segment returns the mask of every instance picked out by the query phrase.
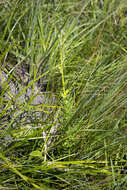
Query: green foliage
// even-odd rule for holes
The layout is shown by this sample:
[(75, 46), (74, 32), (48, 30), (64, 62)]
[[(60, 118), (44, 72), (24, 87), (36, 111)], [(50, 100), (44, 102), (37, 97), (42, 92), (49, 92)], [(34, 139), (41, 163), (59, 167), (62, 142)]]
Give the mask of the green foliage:
[(126, 45), (127, 35), (127, 24), (126, 5), (125, 0), (104, 0), (89, 0), (85, 1), (79, 0), (55, 0), (51, 1), (47, 0), (21, 0), (19, 1), (13, 0), (0, 2), (0, 105), (0, 189), (70, 189), (91, 189), (126, 189), (126, 158), (127, 142), (126, 137), (127, 115), (127, 49)]

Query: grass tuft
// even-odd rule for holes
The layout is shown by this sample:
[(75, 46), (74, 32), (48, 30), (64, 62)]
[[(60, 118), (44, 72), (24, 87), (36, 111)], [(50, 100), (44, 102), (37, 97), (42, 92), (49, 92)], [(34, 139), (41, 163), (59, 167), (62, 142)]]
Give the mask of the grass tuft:
[(62, 1), (36, 0), (13, 1), (1, 1), (0, 6), (0, 24), (1, 28), (0, 33), (0, 189), (38, 189), (43, 190), (54, 189), (63, 189), (67, 190), (76, 189), (88, 189), (92, 190), (107, 189), (126, 189), (127, 157), (126, 153), (127, 147), (126, 133), (127, 119), (127, 48), (126, 43), (127, 37), (127, 7), (125, 1), (93, 0), (84, 1), (68, 0)]

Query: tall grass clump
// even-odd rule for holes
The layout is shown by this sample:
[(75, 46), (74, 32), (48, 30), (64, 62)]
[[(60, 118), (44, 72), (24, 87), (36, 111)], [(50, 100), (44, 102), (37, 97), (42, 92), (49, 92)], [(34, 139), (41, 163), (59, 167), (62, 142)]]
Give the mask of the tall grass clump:
[(126, 170), (127, 154), (126, 156), (127, 144), (126, 128), (127, 126), (127, 48), (126, 44), (127, 36), (127, 6), (124, 0), (119, 1), (117, 0), (95, 0), (80, 1), (72, 0), (53, 0), (19, 0), (5, 1), (0, 1), (0, 189), (40, 189), (44, 190), (53, 189), (83, 189), (97, 190), (102, 189), (126, 189), (127, 185)]

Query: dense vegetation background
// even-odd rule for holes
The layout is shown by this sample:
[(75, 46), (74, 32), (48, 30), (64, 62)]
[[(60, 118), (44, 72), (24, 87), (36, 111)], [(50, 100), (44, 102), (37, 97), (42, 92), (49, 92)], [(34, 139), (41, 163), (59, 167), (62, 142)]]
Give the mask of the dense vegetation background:
[(0, 2), (0, 189), (17, 189), (21, 190), (34, 189), (48, 190), (49, 189), (79, 190), (120, 189), (127, 189), (127, 183), (126, 171), (127, 131), (127, 22), (127, 5), (126, 0), (60, 0), (4, 0)]

